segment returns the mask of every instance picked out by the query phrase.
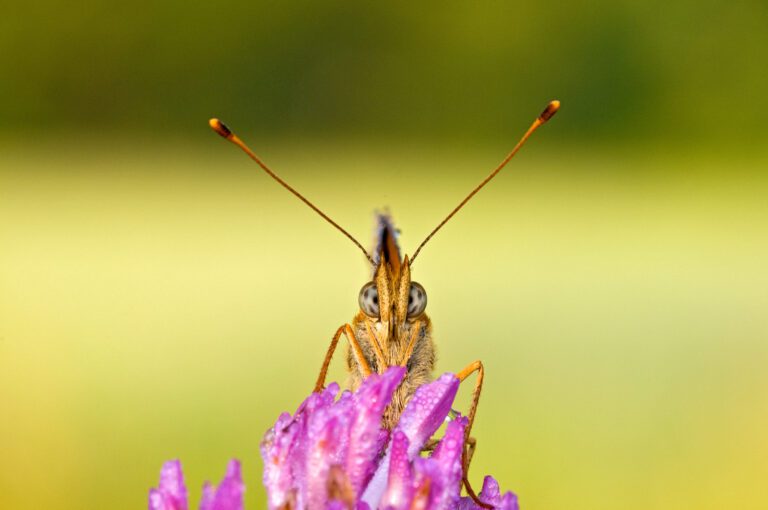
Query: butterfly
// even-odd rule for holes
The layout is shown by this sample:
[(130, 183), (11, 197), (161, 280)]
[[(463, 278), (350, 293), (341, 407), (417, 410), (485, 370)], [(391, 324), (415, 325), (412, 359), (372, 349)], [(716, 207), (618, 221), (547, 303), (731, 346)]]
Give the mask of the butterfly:
[[(466, 203), (505, 167), (536, 129), (548, 121), (559, 109), (560, 101), (551, 101), (531, 125), (512, 150), (493, 171), (470, 192), (429, 234), (415, 250), (412, 257), (402, 255), (398, 241), (398, 234), (389, 215), (380, 213), (377, 217), (374, 248), (371, 254), (349, 233), (275, 173), (236, 135), (218, 119), (210, 119), (209, 124), (214, 131), (240, 148), (270, 176), (353, 242), (363, 253), (371, 265), (372, 279), (363, 285), (358, 296), (359, 310), (351, 322), (341, 325), (332, 337), (313, 390), (318, 392), (323, 390), (328, 369), (342, 335), (346, 337), (348, 344), (346, 364), (350, 377), (350, 390), (356, 390), (365, 378), (374, 373), (382, 374), (386, 368), (397, 365), (406, 367), (406, 374), (384, 414), (383, 425), (390, 430), (397, 424), (400, 415), (418, 387), (431, 381), (435, 363), (435, 346), (432, 336), (431, 321), (426, 313), (427, 293), (423, 286), (412, 279), (412, 266), (424, 246)], [(479, 501), (468, 480), (467, 473), (477, 441), (470, 435), (483, 386), (484, 370), (483, 363), (477, 359), (455, 374), (461, 382), (475, 374), (475, 384), (465, 432), (465, 448), (462, 456), (463, 482), (469, 495), (481, 506), (488, 506)], [(435, 443), (427, 443), (425, 450), (434, 448)]]

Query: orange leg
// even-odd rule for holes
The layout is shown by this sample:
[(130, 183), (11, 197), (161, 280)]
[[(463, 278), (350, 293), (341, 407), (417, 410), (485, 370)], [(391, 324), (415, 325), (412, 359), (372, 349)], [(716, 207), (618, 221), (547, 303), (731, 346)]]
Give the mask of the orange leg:
[(420, 332), (421, 324), (417, 319), (412, 327), (412, 332), (410, 340), (405, 352), (400, 362), (400, 365), (405, 367), (410, 359), (413, 353), (415, 347), (416, 341), (418, 337)]
[(429, 440), (428, 440), (426, 444), (422, 447), (421, 451), (424, 452), (432, 452), (436, 448), (440, 441), (440, 440), (433, 438)]
[(468, 477), (468, 471), (470, 463), (476, 447), (476, 439), (470, 436), (480, 398), (482, 388), (484, 373), (482, 362), (478, 360), (470, 364), (456, 375), (462, 383), (472, 374), (477, 372), (477, 377), (468, 416), (468, 423), (465, 432), (465, 447), (462, 453), (463, 475), (463, 482), (469, 496), (479, 505), (484, 508), (491, 508), (493, 507), (480, 501), (471, 486)]
[(323, 391), (328, 369), (342, 332), (346, 336), (352, 347), (354, 355), (360, 367), (364, 377), (368, 377), (371, 373), (371, 369), (356, 338), (353, 329), (348, 323), (338, 328), (332, 339), (328, 349), (313, 392)]
[(365, 319), (364, 323), (370, 338), (370, 340), (374, 350), (374, 353), (377, 359), (378, 373), (382, 375), (388, 366), (383, 353), (379, 340), (376, 336), (370, 324), (370, 321), (366, 320)]
[(469, 437), (466, 442), (467, 446), (467, 467), (470, 465), (477, 445), (477, 440), (473, 437)]

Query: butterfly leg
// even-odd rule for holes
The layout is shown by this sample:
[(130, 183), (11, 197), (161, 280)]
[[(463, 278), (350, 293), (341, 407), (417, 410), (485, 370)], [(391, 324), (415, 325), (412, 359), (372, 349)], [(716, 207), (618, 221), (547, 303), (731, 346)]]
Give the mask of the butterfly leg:
[(477, 376), (472, 397), (472, 401), (468, 415), (468, 423), (465, 432), (465, 447), (462, 453), (463, 482), (469, 496), (479, 505), (484, 508), (493, 508), (479, 500), (468, 479), (468, 472), (470, 463), (476, 448), (476, 439), (470, 436), (480, 398), (482, 388), (484, 373), (484, 368), (482, 362), (478, 360), (470, 364), (461, 371), (456, 374), (460, 381), (464, 382), (472, 373), (477, 373)]
[(424, 452), (432, 452), (440, 442), (438, 439), (433, 438), (429, 440), (428, 440), (426, 444), (422, 447), (421, 451)]
[(472, 437), (468, 437), (466, 442), (467, 448), (467, 466), (469, 466), (473, 457), (476, 448), (477, 442), (476, 438)]
[(364, 376), (365, 377), (371, 374), (371, 369), (366, 359), (350, 324), (345, 324), (338, 328), (332, 339), (328, 349), (313, 392), (318, 392), (323, 391), (328, 369), (339, 340), (342, 334), (346, 336), (352, 348), (354, 354)]

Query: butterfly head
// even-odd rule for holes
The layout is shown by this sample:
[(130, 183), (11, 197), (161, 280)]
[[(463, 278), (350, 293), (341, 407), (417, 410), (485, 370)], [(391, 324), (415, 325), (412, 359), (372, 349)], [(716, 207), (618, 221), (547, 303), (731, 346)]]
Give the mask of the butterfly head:
[(420, 284), (411, 280), (410, 262), (407, 255), (401, 258), (399, 245), (397, 241), (398, 233), (387, 214), (378, 214), (375, 235), (375, 245), (373, 279), (362, 287), (359, 296), (359, 302), (361, 310), (369, 320), (380, 324), (391, 334), (397, 335), (398, 327), (414, 321), (424, 316), (427, 302), (426, 292)]

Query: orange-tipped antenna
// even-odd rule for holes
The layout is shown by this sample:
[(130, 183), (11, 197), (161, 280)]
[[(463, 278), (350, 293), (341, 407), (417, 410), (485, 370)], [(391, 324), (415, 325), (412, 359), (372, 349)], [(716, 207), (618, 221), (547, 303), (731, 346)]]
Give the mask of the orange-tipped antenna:
[(455, 214), (481, 189), (501, 171), (525, 143), (535, 130), (554, 116), (560, 106), (560, 101), (554, 100), (549, 103), (545, 109), (532, 124), (512, 150), (500, 164), (478, 185), (434, 228), (418, 247), (410, 261), (411, 266), (421, 250), (425, 245)]
[(219, 119), (213, 118), (209, 120), (210, 127), (221, 136), (234, 144), (242, 150), (266, 172), (271, 177), (286, 189), (302, 201), (324, 219), (336, 228), (356, 245), (364, 254), (371, 264), (375, 265), (373, 258), (355, 238), (312, 203), (287, 183), (278, 176), (257, 157), (254, 152), (225, 125)]

